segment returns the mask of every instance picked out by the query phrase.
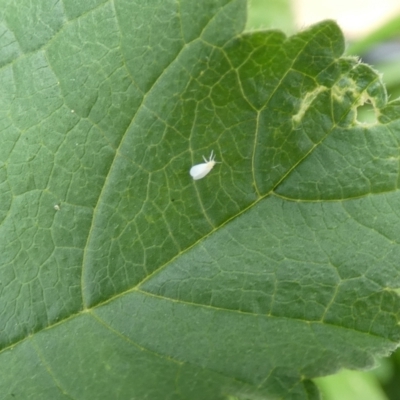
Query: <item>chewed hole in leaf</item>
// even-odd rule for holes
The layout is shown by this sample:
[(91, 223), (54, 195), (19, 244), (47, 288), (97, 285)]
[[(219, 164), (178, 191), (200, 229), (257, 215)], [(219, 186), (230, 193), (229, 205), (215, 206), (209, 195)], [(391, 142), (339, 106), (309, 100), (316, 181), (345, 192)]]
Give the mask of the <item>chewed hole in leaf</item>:
[(357, 122), (361, 124), (376, 124), (378, 121), (376, 109), (370, 101), (368, 101), (356, 108), (357, 113), (356, 118)]

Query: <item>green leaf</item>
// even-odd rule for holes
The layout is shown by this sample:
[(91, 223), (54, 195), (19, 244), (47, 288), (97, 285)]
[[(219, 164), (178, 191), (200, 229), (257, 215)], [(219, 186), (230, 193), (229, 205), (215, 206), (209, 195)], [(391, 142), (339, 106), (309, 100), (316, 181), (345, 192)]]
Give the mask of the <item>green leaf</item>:
[[(0, 0), (1, 9), (0, 184), (0, 388), (3, 398), (40, 399), (268, 399), (275, 398), (316, 399), (320, 396), (312, 378), (334, 373), (340, 368), (361, 369), (372, 367), (376, 358), (392, 351), (400, 342), (399, 317), (400, 196), (399, 179), (400, 102), (388, 102), (378, 73), (352, 58), (343, 57), (344, 41), (338, 25), (328, 20), (288, 39), (278, 30), (244, 34), (247, 3), (243, 0), (168, 0), (66, 1), (57, 3)], [(219, 162), (206, 178), (193, 182), (188, 171), (213, 149)], [(357, 121), (357, 107), (370, 101), (378, 119), (374, 125)]]

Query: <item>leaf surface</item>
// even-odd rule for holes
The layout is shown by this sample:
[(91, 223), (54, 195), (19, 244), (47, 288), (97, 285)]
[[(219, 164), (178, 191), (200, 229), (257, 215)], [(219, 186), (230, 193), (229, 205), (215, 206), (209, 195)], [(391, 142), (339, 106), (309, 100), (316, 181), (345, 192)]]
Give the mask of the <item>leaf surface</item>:
[[(310, 379), (336, 372), (339, 368), (364, 369), (373, 366), (376, 358), (392, 351), (400, 342), (399, 311), (400, 198), (399, 193), (399, 101), (388, 102), (379, 74), (353, 58), (343, 57), (344, 40), (335, 22), (324, 22), (289, 38), (276, 30), (242, 34), (246, 21), (245, 0), (184, 0), (56, 2), (50, 10), (48, 2), (21, 0), (17, 9), (12, 0), (1, 0), (0, 77), (2, 92), (0, 99), (0, 327), (0, 391), (5, 398), (42, 399), (230, 399), (271, 398), (318, 399), (318, 391)], [(219, 162), (204, 179), (193, 181), (188, 170), (213, 150)], [(369, 100), (375, 109), (377, 122), (368, 126), (357, 121), (357, 108)]]

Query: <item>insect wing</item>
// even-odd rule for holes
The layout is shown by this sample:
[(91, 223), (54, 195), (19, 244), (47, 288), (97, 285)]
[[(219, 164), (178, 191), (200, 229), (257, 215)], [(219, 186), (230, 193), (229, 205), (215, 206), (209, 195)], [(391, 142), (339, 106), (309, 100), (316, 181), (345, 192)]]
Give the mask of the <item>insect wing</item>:
[(210, 172), (212, 168), (209, 164), (210, 163), (203, 163), (193, 166), (190, 170), (190, 174), (195, 181), (204, 177)]

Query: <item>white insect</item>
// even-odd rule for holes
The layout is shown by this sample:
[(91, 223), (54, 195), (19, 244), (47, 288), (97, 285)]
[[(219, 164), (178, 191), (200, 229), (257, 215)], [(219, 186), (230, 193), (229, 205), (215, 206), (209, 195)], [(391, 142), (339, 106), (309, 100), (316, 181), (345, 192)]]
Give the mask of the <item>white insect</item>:
[(215, 161), (215, 155), (213, 151), (212, 150), (209, 161), (203, 156), (205, 163), (198, 164), (193, 166), (190, 170), (190, 174), (194, 180), (202, 179), (204, 177), (210, 172), (215, 165), (217, 163), (221, 163)]

